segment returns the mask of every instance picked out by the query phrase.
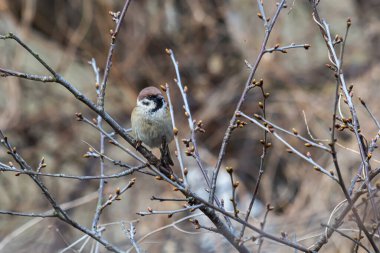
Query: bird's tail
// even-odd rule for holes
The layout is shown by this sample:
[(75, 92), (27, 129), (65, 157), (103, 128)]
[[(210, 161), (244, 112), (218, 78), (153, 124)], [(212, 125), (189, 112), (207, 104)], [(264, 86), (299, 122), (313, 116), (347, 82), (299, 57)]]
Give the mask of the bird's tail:
[(173, 174), (173, 172), (171, 168), (174, 164), (172, 159), (171, 156), (168, 144), (166, 141), (166, 138), (163, 138), (162, 144), (160, 148), (161, 156), (161, 162), (162, 166), (168, 171), (162, 171), (163, 173), (171, 175)]

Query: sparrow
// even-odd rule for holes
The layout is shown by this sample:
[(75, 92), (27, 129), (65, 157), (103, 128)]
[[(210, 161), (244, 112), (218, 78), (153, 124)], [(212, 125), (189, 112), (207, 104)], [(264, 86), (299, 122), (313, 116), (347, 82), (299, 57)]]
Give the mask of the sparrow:
[(151, 86), (141, 90), (138, 96), (136, 105), (131, 114), (132, 135), (138, 140), (138, 146), (141, 142), (152, 148), (160, 148), (161, 154), (161, 165), (167, 169), (170, 175), (172, 171), (169, 165), (173, 165), (173, 163), (168, 146), (168, 145), (174, 138), (172, 122), (167, 102), (159, 89), (155, 87)]

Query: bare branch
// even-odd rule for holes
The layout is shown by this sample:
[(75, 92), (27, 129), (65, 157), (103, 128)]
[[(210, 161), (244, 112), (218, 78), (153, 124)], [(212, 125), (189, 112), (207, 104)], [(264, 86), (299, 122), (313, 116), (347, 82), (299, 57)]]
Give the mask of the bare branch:
[(135, 172), (147, 167), (146, 165), (142, 165), (131, 168), (132, 169), (125, 170), (121, 172), (109, 175), (97, 176), (81, 176), (69, 175), (61, 173), (45, 173), (33, 171), (27, 171), (18, 169), (14, 167), (8, 166), (2, 163), (0, 163), (0, 171), (4, 171), (13, 172), (17, 174), (15, 175), (23, 174), (35, 176), (43, 176), (52, 177), (63, 178), (79, 180), (91, 180), (110, 179), (124, 177), (132, 174)]
[[(313, 10), (313, 16), (320, 29), (328, 50), (330, 61), (337, 67), (336, 73), (337, 79), (339, 83), (346, 98), (347, 103), (351, 114), (353, 130), (358, 144), (362, 162), (364, 166), (363, 172), (366, 174), (365, 179), (369, 193), (370, 198), (373, 209), (375, 214), (376, 222), (379, 223), (379, 215), (373, 200), (372, 188), (369, 179), (369, 172), (371, 169), (370, 163), (367, 160), (367, 150), (365, 142), (363, 137), (360, 132), (360, 127), (359, 122), (354, 104), (353, 104), (351, 95), (346, 84), (344, 75), (342, 69), (341, 70), (342, 65), (336, 53), (329, 29), (329, 26), (326, 21), (320, 18), (316, 5), (315, 1), (309, 0)], [(361, 220), (361, 219), (356, 210), (357, 209), (352, 209), (358, 226), (362, 229), (372, 246), (375, 251), (379, 251), (379, 250), (376, 244)], [(340, 186), (348, 201), (350, 206), (352, 206), (352, 202), (344, 183), (340, 171), (339, 167), (336, 166)], [(378, 231), (379, 235), (380, 233), (379, 229)], [(336, 161), (334, 164), (337, 165)]]
[(182, 176), (184, 180), (184, 184), (187, 185), (188, 185), (187, 178), (187, 172), (185, 172), (184, 164), (182, 156), (182, 151), (181, 153), (180, 144), (178, 138), (178, 130), (175, 123), (173, 106), (171, 100), (170, 93), (170, 89), (168, 84), (165, 84), (165, 91), (167, 95), (170, 113), (171, 115), (172, 127), (173, 125), (174, 138), (176, 146), (177, 152), (177, 157), (180, 165), (181, 173), (182, 171)]
[(200, 205), (188, 206), (184, 208), (175, 210), (161, 211), (156, 211), (152, 210), (149, 208), (148, 212), (139, 212), (136, 214), (143, 216), (147, 215), (162, 214), (166, 214), (170, 216), (170, 217), (174, 214), (183, 212), (188, 211), (192, 212), (199, 208), (203, 206), (203, 204), (198, 204)]
[(277, 19), (282, 8), (283, 8), (286, 1), (282, 0), (279, 4), (277, 9), (265, 32), (265, 35), (258, 55), (255, 63), (252, 67), (251, 71), (247, 80), (245, 86), (238, 103), (236, 107), (233, 115), (229, 123), (229, 125), (225, 133), (221, 147), (219, 153), (218, 158), (213, 174), (212, 178), (210, 195), (209, 200), (210, 204), (213, 201), (216, 189), (216, 182), (222, 162), (224, 158), (227, 146), (232, 134), (236, 120), (236, 114), (240, 109), (251, 87), (251, 84), (259, 64), (262, 58), (265, 53), (267, 43), (273, 27)]
[(33, 217), (47, 218), (52, 217), (57, 217), (57, 214), (55, 214), (49, 211), (45, 213), (31, 213), (19, 212), (3, 210), (0, 210), (0, 214), (14, 215), (16, 216)]
[(286, 141), (278, 134), (272, 129), (270, 129), (259, 122), (255, 119), (251, 117), (250, 117), (242, 112), (238, 112), (238, 114), (244, 117), (250, 121), (266, 131), (271, 133), (274, 136), (286, 146), (294, 153), (306, 161), (314, 166), (314, 169), (326, 175), (330, 178), (337, 182), (339, 180), (328, 171), (312, 159), (312, 157), (307, 155), (302, 154), (301, 152), (296, 149)]
[(50, 76), (46, 76), (30, 74), (19, 72), (2, 68), (0, 68), (0, 77), (6, 77), (11, 76), (26, 79), (35, 81), (46, 82), (56, 82), (56, 80), (54, 77)]
[(136, 224), (140, 221), (136, 220), (138, 221), (130, 222), (130, 227), (131, 228), (127, 229), (124, 222), (122, 222), (121, 227), (122, 225), (122, 229), (125, 235), (128, 236), (128, 237), (136, 251), (136, 253), (140, 253), (141, 252), (140, 248), (135, 239), (136, 229), (135, 224)]
[(100, 91), (98, 97), (98, 105), (100, 109), (104, 110), (104, 101), (108, 78), (111, 69), (112, 63), (112, 59), (114, 50), (116, 43), (116, 39), (121, 27), (124, 18), (131, 1), (132, 0), (126, 0), (122, 9), (121, 13), (119, 12), (115, 13), (111, 12), (110, 13), (116, 21), (116, 25), (115, 30), (111, 30), (111, 41), (107, 58), (106, 65), (103, 76), (103, 80), (101, 85), (100, 87)]
[(321, 224), (322, 227), (326, 227), (335, 231), (335, 232), (348, 239), (357, 245), (363, 248), (366, 252), (370, 253), (369, 249), (364, 246), (360, 241), (352, 238), (346, 234), (342, 232), (338, 229), (332, 227), (326, 224)]
[(265, 52), (267, 53), (278, 52), (287, 53), (288, 48), (289, 49), (293, 49), (304, 48), (306, 50), (307, 50), (311, 47), (310, 46), (309, 44), (295, 44), (293, 43), (287, 46), (284, 46), (280, 47), (278, 43), (275, 47), (274, 47), (266, 49)]
[[(75, 228), (90, 236), (99, 242), (104, 245), (105, 248), (113, 252), (122, 252), (122, 251), (110, 243), (102, 237), (88, 229), (82, 226), (68, 216), (64, 209), (59, 205), (55, 199), (51, 194), (47, 188), (37, 176), (33, 175), (29, 175), (30, 177), (36, 184), (40, 189), (54, 210), (58, 218), (63, 221)], [(0, 130), (0, 135), (1, 143), (12, 157), (20, 166), (24, 171), (33, 171), (32, 167), (26, 163), (26, 162), (9, 143), (7, 138)]]
[(134, 185), (136, 180), (135, 178), (132, 178), (128, 183), (126, 186), (121, 189), (117, 188), (114, 195), (110, 195), (107, 201), (103, 204), (102, 205), (99, 209), (99, 216), (105, 208), (113, 203), (113, 201), (118, 200), (120, 200), (120, 196)]

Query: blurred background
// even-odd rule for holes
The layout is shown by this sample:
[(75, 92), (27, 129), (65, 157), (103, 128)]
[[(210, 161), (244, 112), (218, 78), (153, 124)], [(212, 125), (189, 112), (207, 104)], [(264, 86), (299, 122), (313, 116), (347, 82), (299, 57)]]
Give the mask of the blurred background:
[[(256, 1), (240, 0), (184, 0), (148, 1), (132, 1), (118, 37), (106, 97), (106, 110), (126, 128), (130, 127), (130, 115), (140, 89), (150, 85), (170, 84), (181, 139), (189, 136), (187, 121), (183, 114), (180, 94), (174, 83), (175, 71), (164, 48), (172, 48), (178, 60), (183, 82), (189, 88), (188, 99), (195, 120), (203, 120), (207, 132), (197, 135), (201, 156), (210, 171), (215, 166), (222, 139), (249, 73), (244, 61), (254, 63), (264, 36), (262, 21), (255, 15), (258, 11)], [(265, 55), (254, 78), (264, 78), (265, 91), (271, 94), (267, 102), (268, 119), (288, 130), (294, 128), (307, 137), (307, 124), (313, 137), (323, 140), (328, 139), (331, 125), (335, 87), (333, 73), (326, 68), (327, 52), (319, 31), (312, 19), (308, 1), (289, 1), (288, 8), (282, 11), (267, 46), (311, 43), (310, 50), (299, 49)], [(0, 0), (0, 34), (12, 32), (19, 36), (56, 70), (92, 100), (96, 99), (94, 74), (88, 62), (94, 57), (103, 72), (110, 41), (109, 30), (115, 26), (108, 12), (121, 10), (124, 1), (118, 0), (77, 1), (73, 0)], [(0, 126), (25, 159), (35, 166), (43, 156), (48, 166), (44, 171), (80, 175), (98, 175), (99, 164), (97, 160), (81, 158), (88, 148), (86, 141), (97, 148), (100, 135), (92, 128), (75, 120), (75, 111), (89, 118), (96, 117), (63, 88), (53, 83), (39, 83), (9, 77), (0, 79)], [(256, 225), (261, 221), (267, 202), (275, 207), (268, 217), (266, 229), (275, 234), (286, 232), (289, 238), (310, 246), (323, 231), (320, 224), (326, 223), (331, 212), (344, 197), (337, 185), (297, 157), (286, 152), (285, 146), (273, 139), (268, 155), (253, 219)], [(378, 99), (380, 24), (380, 3), (376, 0), (346, 0), (322, 1), (319, 6), (322, 15), (327, 21), (333, 34), (344, 35), (347, 17), (351, 17), (353, 23), (348, 37), (344, 65), (347, 83), (354, 85), (354, 92), (363, 134), (370, 139), (378, 132), (370, 118), (360, 106), (357, 97), (363, 98), (376, 116), (379, 115)], [(57, 252), (82, 236), (79, 232), (54, 219), (32, 219), (0, 215), (0, 252)], [(101, 223), (138, 220), (136, 239), (140, 239), (149, 232), (178, 220), (185, 215), (176, 215), (169, 220), (166, 216), (140, 217), (134, 214), (150, 206), (155, 210), (167, 210), (181, 207), (174, 203), (154, 203), (149, 199), (153, 195), (171, 197), (179, 197), (168, 185), (136, 173), (136, 185), (104, 212)], [(244, 128), (234, 131), (228, 147), (223, 167), (232, 165), (241, 184), (237, 190), (242, 212), (246, 209), (257, 178), (262, 147), (259, 140), (263, 138), (263, 131), (250, 124)], [(140, 245), (148, 252), (232, 252), (230, 246), (216, 235), (196, 230), (187, 221), (177, 224), (186, 233), (171, 226), (146, 238)], [(98, 182), (45, 178), (44, 182), (59, 202), (74, 206), (68, 213), (89, 227), (95, 208)], [(49, 209), (49, 205), (30, 179), (25, 176), (16, 177), (10, 173), (0, 173), (0, 209), (29, 212), (41, 212)], [(45, 69), (12, 40), (0, 41), (0, 67), (36, 74), (48, 74)], [(339, 157), (347, 185), (355, 173), (360, 161), (354, 136), (343, 132), (338, 134)], [(130, 245), (118, 223), (107, 227), (105, 237), (127, 249)], [(354, 245), (335, 234), (322, 252), (348, 252)], [(242, 110), (249, 114), (261, 112), (257, 103), (262, 100), (259, 90), (251, 90)], [(132, 177), (109, 181), (106, 187), (106, 196), (125, 185)], [(333, 169), (329, 155), (310, 149), (314, 159), (327, 168)], [(294, 252), (290, 249), (265, 240), (262, 252)], [(133, 162), (114, 146), (106, 146), (107, 154), (117, 160)], [(192, 159), (187, 157), (186, 164), (196, 182), (201, 176)], [(276, 7), (275, 1), (264, 1), (267, 16), (272, 16)], [(307, 153), (303, 143), (291, 138), (286, 139), (292, 144)], [(111, 174), (121, 170), (107, 163), (107, 173)], [(6, 162), (10, 159), (1, 151), (1, 160)], [(85, 252), (90, 252), (91, 240), (85, 247)], [(249, 244), (254, 251), (257, 247), (254, 242)], [(347, 108), (342, 104), (343, 113), (348, 114)], [(374, 167), (379, 164), (374, 153)]]

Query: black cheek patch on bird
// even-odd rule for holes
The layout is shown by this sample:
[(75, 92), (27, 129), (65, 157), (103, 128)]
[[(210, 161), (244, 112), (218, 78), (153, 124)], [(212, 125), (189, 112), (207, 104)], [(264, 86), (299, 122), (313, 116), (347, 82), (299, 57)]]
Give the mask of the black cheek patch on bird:
[(151, 111), (151, 112), (155, 112), (159, 110), (163, 106), (164, 102), (164, 98), (160, 96), (151, 96), (149, 97), (148, 98), (148, 99), (154, 102), (156, 106)]

